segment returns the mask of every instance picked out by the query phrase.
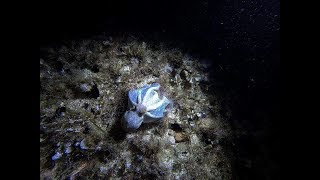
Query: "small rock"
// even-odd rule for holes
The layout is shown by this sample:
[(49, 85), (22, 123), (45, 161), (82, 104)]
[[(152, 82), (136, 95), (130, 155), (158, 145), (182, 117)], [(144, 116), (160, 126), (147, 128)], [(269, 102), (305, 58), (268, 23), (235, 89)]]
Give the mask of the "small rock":
[(175, 143), (175, 138), (173, 136), (169, 136), (169, 138), (168, 138), (171, 145), (174, 145)]
[(173, 150), (165, 149), (161, 151), (157, 154), (157, 155), (160, 168), (163, 169), (170, 171), (172, 170), (174, 162), (174, 152)]
[(190, 126), (193, 128), (196, 126), (194, 122), (190, 122)]
[(139, 64), (139, 59), (135, 58), (131, 58), (130, 61), (132, 64)]
[(200, 119), (202, 120), (197, 122), (199, 127), (199, 128), (204, 129), (210, 128), (212, 125), (214, 120), (210, 118), (202, 118), (204, 119)]
[(183, 133), (182, 132), (178, 132), (176, 133), (174, 139), (175, 137), (175, 142), (177, 143), (187, 141), (188, 140), (187, 136)]
[(191, 145), (199, 145), (200, 143), (200, 141), (197, 135), (193, 134), (190, 136), (190, 141)]
[(103, 174), (107, 174), (109, 169), (109, 168), (101, 166), (100, 168), (100, 172)]
[(202, 113), (200, 112), (199, 112), (195, 114), (198, 116), (196, 117), (201, 118), (202, 117)]
[(131, 161), (127, 161), (125, 164), (126, 169), (130, 169), (132, 164), (131, 165)]
[(167, 73), (171, 73), (173, 71), (172, 66), (171, 68), (169, 64), (166, 64), (164, 68), (163, 67), (163, 71)]
[(168, 129), (168, 134), (169, 136), (173, 136), (175, 132), (171, 129)]
[(95, 151), (101, 151), (102, 149), (102, 147), (101, 146), (97, 146), (95, 149)]
[(122, 82), (121, 76), (117, 77), (118, 78), (114, 81), (118, 84)]
[(63, 155), (59, 152), (56, 152), (54, 156), (53, 155), (51, 159), (54, 161), (55, 161), (61, 158), (62, 156)]
[(92, 88), (91, 86), (85, 83), (84, 83), (79, 86), (79, 87), (82, 92), (90, 92)]
[(123, 74), (129, 73), (131, 70), (130, 66), (126, 65), (127, 66), (124, 66), (120, 69), (120, 73)]
[(63, 107), (64, 106), (64, 102), (60, 102), (60, 105), (58, 106)]
[(151, 135), (147, 135), (149, 134), (145, 135), (142, 137), (142, 142), (146, 143), (150, 142), (151, 138)]

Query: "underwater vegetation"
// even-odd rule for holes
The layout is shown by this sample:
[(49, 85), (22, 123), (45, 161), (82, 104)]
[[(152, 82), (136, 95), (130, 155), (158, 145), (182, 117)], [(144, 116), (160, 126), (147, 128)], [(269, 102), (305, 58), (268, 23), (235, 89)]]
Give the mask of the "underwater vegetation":
[[(202, 60), (176, 48), (167, 46), (163, 43), (154, 43), (133, 37), (106, 37), (68, 41), (57, 46), (40, 48), (40, 179), (181, 179), (232, 179), (232, 155), (230, 149), (232, 142), (229, 120), (231, 111), (221, 111), (221, 101), (215, 95), (208, 76), (209, 64), (200, 64)], [(127, 132), (126, 129), (135, 129)]]

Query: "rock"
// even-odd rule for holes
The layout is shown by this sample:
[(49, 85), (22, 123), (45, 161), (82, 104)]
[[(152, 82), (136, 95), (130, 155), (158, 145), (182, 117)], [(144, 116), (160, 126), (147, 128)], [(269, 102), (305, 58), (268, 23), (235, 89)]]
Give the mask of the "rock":
[(213, 126), (213, 123), (214, 119), (208, 118), (204, 118), (197, 122), (197, 124), (198, 124), (200, 129), (207, 129)]
[(134, 58), (134, 57), (130, 59), (130, 62), (133, 64), (139, 64), (139, 59), (138, 58)]
[(174, 139), (175, 137), (175, 141), (176, 143), (188, 141), (188, 139), (186, 135), (182, 132), (178, 132), (176, 133)]
[(169, 143), (172, 145), (174, 145), (176, 140), (175, 139), (173, 136), (169, 136), (168, 140), (169, 138)]
[(175, 133), (172, 129), (168, 129), (168, 135), (170, 136), (174, 136), (174, 132)]
[(130, 160), (127, 160), (125, 163), (125, 167), (126, 169), (130, 169), (132, 164)]
[(151, 139), (151, 135), (147, 134), (148, 135), (144, 135), (142, 138), (142, 142), (146, 144), (150, 142), (152, 138)]
[(194, 122), (191, 122), (189, 123), (192, 128), (196, 128), (194, 127), (196, 126)]
[(115, 81), (116, 84), (122, 83), (123, 82), (121, 76), (118, 76)]
[(100, 172), (103, 174), (107, 174), (109, 172), (109, 168), (102, 166), (100, 168)]
[(126, 65), (127, 66), (123, 66), (120, 70), (121, 75), (122, 74), (126, 74), (130, 73), (131, 69), (130, 66)]
[(81, 91), (82, 92), (90, 92), (92, 88), (91, 86), (85, 83), (84, 83), (80, 85), (79, 88)]
[(167, 63), (162, 70), (167, 73), (171, 73), (173, 70), (171, 66)]
[(190, 142), (192, 146), (196, 146), (200, 144), (200, 141), (197, 135), (196, 134), (192, 134), (191, 136), (190, 134)]

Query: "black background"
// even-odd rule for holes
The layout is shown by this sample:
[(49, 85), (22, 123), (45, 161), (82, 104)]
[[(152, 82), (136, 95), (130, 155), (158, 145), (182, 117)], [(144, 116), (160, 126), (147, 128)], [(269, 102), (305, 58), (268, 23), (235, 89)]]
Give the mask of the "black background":
[[(89, 37), (103, 33), (114, 35), (126, 33), (157, 40), (174, 42), (183, 49), (212, 63), (211, 76), (214, 83), (212, 87), (221, 92), (221, 96), (231, 98), (231, 104), (233, 115), (231, 124), (235, 131), (239, 129), (245, 129), (249, 134), (235, 139), (234, 179), (279, 179), (279, 170), (278, 153), (281, 142), (280, 135), (280, 128), (277, 123), (283, 118), (280, 112), (281, 83), (280, 58), (280, 1), (276, 0), (241, 1), (237, 0), (197, 1), (184, 1), (109, 1), (102, 3), (84, 3), (79, 2), (75, 4), (57, 3), (53, 1), (41, 5), (39, 17), (40, 17), (39, 35), (40, 39), (40, 47), (55, 44), (59, 44), (62, 40)], [(251, 167), (246, 164), (247, 160), (252, 162)]]

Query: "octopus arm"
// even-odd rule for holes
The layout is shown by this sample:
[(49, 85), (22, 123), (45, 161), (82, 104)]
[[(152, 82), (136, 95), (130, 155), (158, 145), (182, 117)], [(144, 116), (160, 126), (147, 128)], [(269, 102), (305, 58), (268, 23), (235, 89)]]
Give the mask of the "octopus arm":
[(164, 99), (166, 100), (157, 108), (153, 110), (148, 111), (145, 115), (151, 118), (156, 119), (162, 118), (164, 117), (164, 113), (167, 106), (168, 105), (171, 103), (168, 99)]

